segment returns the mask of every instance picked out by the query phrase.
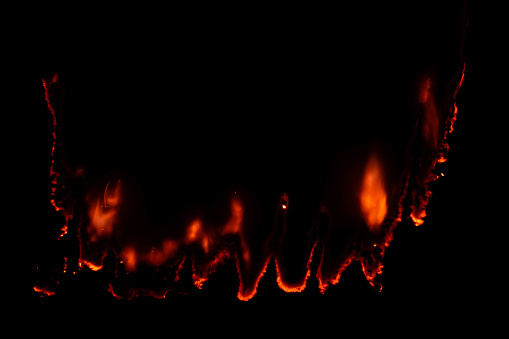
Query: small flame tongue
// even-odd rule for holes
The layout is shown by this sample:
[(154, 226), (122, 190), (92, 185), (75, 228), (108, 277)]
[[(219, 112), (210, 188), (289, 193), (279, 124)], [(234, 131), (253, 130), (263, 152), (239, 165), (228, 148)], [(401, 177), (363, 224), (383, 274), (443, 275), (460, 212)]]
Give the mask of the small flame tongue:
[(116, 221), (117, 214), (117, 210), (120, 200), (120, 179), (112, 190), (110, 186), (110, 182), (107, 183), (103, 196), (103, 202), (99, 196), (89, 210), (89, 215), (91, 222), (88, 227), (88, 231), (91, 236), (90, 241), (97, 241), (101, 237), (108, 237), (112, 235), (114, 225)]
[(373, 156), (368, 161), (365, 170), (360, 197), (360, 201), (362, 216), (370, 231), (377, 231), (385, 219), (387, 212), (387, 196), (384, 184), (383, 172), (377, 157)]

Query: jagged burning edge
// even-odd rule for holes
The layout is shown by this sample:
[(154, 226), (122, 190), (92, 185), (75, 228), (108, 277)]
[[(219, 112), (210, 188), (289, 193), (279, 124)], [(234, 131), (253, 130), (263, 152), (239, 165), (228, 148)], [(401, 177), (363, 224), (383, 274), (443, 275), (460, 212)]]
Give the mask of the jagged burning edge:
[[(449, 146), (447, 139), (454, 129), (454, 124), (457, 119), (458, 110), (457, 101), (457, 96), (464, 81), (465, 71), (465, 63), (463, 61), (460, 79), (454, 91), (452, 98), (452, 104), (449, 109), (449, 113), (445, 123), (445, 130), (440, 145), (440, 150), (435, 154), (431, 154), (432, 160), (426, 159), (426, 154), (423, 154), (419, 160), (419, 172), (417, 175), (417, 186), (412, 193), (413, 202), (411, 207), (412, 211), (410, 217), (413, 222), (416, 226), (422, 225), (426, 216), (426, 207), (430, 198), (432, 193), (428, 188), (430, 183), (444, 175), (440, 171), (440, 175), (436, 174), (437, 166), (446, 162), (449, 150)], [(428, 167), (425, 163), (429, 163)]]
[[(376, 242), (372, 242), (363, 250), (352, 251), (345, 259), (334, 276), (326, 277), (322, 271), (323, 257), (325, 248), (321, 239), (317, 236), (313, 242), (306, 261), (305, 270), (300, 281), (291, 283), (287, 282), (281, 271), (275, 248), (271, 250), (262, 263), (258, 271), (249, 282), (245, 280), (243, 255), (240, 236), (236, 233), (224, 235), (225, 243), (209, 260), (203, 262), (195, 259), (196, 251), (203, 253), (203, 247), (192, 245), (199, 244), (199, 239), (195, 239), (193, 231), (193, 239), (191, 243), (184, 241), (177, 254), (174, 258), (170, 260), (171, 264), (162, 264), (174, 272), (173, 283), (177, 282), (180, 278), (180, 272), (187, 260), (191, 260), (192, 274), (192, 280), (197, 289), (202, 289), (204, 284), (217, 269), (227, 261), (234, 261), (239, 281), (237, 296), (239, 300), (246, 301), (252, 299), (257, 293), (259, 282), (266, 273), (269, 263), (274, 260), (276, 272), (276, 282), (283, 291), (291, 293), (303, 292), (312, 273), (311, 265), (316, 255), (319, 259), (319, 264), (316, 275), (320, 292), (323, 294), (330, 285), (334, 285), (338, 283), (343, 272), (352, 262), (359, 261), (365, 276), (370, 285), (378, 286), (381, 291), (382, 285), (374, 279), (382, 272), (383, 265), (382, 261), (383, 255), (393, 238), (393, 230), (402, 221), (403, 201), (406, 195), (406, 185), (405, 183), (395, 216), (386, 219), (385, 223), (381, 226), (384, 235)], [(132, 287), (119, 291), (115, 288), (114, 284), (110, 283), (108, 290), (116, 299), (131, 299), (137, 296), (149, 296), (157, 298), (164, 298), (168, 292), (177, 292), (173, 286), (168, 286), (158, 291), (146, 288)], [(80, 268), (87, 267), (94, 272), (103, 269), (103, 262), (107, 254), (105, 252), (98, 261), (91, 261), (80, 258)], [(286, 215), (290, 210), (288, 202), (288, 196), (284, 193), (277, 213), (283, 213), (282, 223), (286, 223)], [(321, 206), (319, 213), (328, 213), (326, 206)], [(380, 249), (376, 255), (369, 251), (376, 248)], [(188, 229), (192, 229), (195, 224), (191, 223)], [(321, 245), (322, 252), (315, 250)], [(270, 243), (272, 239), (268, 238), (265, 243)], [(123, 261), (117, 259), (117, 265)]]
[(52, 133), (51, 160), (50, 171), (51, 193), (50, 202), (56, 212), (60, 212), (65, 218), (65, 222), (61, 230), (60, 238), (67, 234), (69, 221), (72, 217), (72, 211), (69, 206), (65, 206), (65, 196), (62, 200), (56, 201), (56, 196), (58, 188), (63, 188), (62, 174), (55, 169), (56, 162), (55, 161), (55, 153), (57, 142), (57, 130), (58, 126), (57, 121), (57, 112), (56, 103), (52, 102), (51, 98), (53, 95), (53, 91), (52, 86), (56, 87), (61, 91), (62, 89), (58, 81), (58, 76), (56, 73), (49, 82), (43, 78), (42, 81), (48, 111), (51, 113), (52, 121)]
[[(380, 227), (382, 235), (378, 241), (366, 243), (359, 249), (353, 250), (344, 258), (333, 276), (325, 276), (322, 268), (325, 246), (321, 238), (316, 236), (309, 251), (304, 273), (300, 281), (291, 283), (285, 281), (275, 250), (271, 250), (263, 261), (250, 285), (243, 279), (243, 266), (242, 239), (234, 236), (228, 246), (221, 247), (206, 263), (200, 263), (187, 254), (189, 250), (178, 250), (168, 268), (174, 269), (173, 283), (180, 279), (180, 273), (186, 260), (191, 260), (193, 284), (200, 289), (213, 273), (228, 260), (234, 261), (239, 279), (239, 287), (237, 295), (238, 300), (250, 300), (256, 295), (259, 282), (266, 272), (270, 262), (274, 258), (277, 285), (284, 291), (292, 293), (304, 291), (312, 272), (312, 263), (316, 255), (320, 257), (316, 275), (320, 292), (324, 293), (330, 285), (337, 284), (346, 268), (355, 261), (359, 261), (365, 277), (371, 286), (378, 286), (380, 291), (383, 287), (376, 279), (382, 272), (383, 266), (382, 259), (393, 238), (393, 231), (404, 218), (410, 218), (417, 227), (424, 222), (426, 207), (431, 193), (428, 189), (428, 184), (440, 177), (433, 173), (437, 165), (447, 161), (448, 145), (447, 138), (453, 132), (458, 110), (456, 99), (464, 80), (465, 64), (463, 63), (460, 79), (453, 93), (452, 104), (445, 124), (446, 128), (440, 145), (440, 150), (428, 166), (424, 166), (421, 158), (417, 186), (412, 192), (408, 192), (413, 175), (410, 169), (405, 176), (395, 214), (386, 218)], [(74, 206), (65, 199), (57, 201), (55, 192), (63, 186), (62, 174), (55, 169), (55, 151), (57, 143), (57, 121), (55, 103), (51, 101), (51, 85), (58, 86), (58, 77), (54, 76), (50, 83), (43, 78), (43, 86), (48, 110), (52, 117), (52, 138), (50, 174), (51, 189), (50, 202), (56, 212), (66, 217), (60, 238), (67, 234), (69, 222), (74, 216)], [(108, 290), (116, 299), (126, 298), (130, 299), (136, 296), (145, 295), (163, 299), (169, 292), (176, 292), (173, 285), (156, 292), (151, 289), (134, 287), (122, 292), (116, 290), (114, 284), (110, 283)], [(103, 253), (98, 261), (85, 259), (81, 253), (78, 263), (80, 269), (86, 268), (95, 271), (103, 270), (103, 261), (108, 253)], [(283, 195), (277, 212), (286, 215), (290, 209), (287, 196)], [(49, 296), (56, 294), (49, 286), (34, 286), (33, 291)], [(413, 202), (410, 213), (404, 216), (404, 201), (411, 196)], [(327, 213), (327, 208), (323, 205), (318, 213)], [(115, 253), (118, 261), (122, 264), (121, 253)], [(64, 259), (65, 264), (61, 271), (66, 274), (67, 258)], [(103, 197), (105, 207), (111, 207), (106, 204), (106, 192), (109, 181)], [(84, 239), (80, 238), (81, 231), (78, 232), (80, 248)], [(80, 175), (79, 170), (72, 175)], [(190, 248), (186, 243), (183, 248)], [(376, 254), (372, 248), (377, 248)]]

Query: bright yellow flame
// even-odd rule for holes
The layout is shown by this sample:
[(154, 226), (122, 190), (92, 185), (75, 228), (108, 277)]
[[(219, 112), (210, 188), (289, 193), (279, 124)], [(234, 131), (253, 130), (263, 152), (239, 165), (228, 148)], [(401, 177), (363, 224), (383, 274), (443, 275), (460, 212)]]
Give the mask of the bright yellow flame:
[(371, 231), (377, 231), (385, 219), (387, 212), (387, 195), (384, 185), (384, 181), (382, 169), (378, 160), (376, 157), (372, 156), (369, 160), (366, 167), (364, 175), (360, 197), (361, 210), (364, 221)]

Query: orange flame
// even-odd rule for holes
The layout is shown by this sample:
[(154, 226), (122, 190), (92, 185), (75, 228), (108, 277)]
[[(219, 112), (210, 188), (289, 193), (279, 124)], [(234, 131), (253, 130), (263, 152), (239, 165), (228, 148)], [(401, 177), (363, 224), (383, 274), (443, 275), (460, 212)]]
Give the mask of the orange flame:
[(113, 194), (108, 195), (108, 189), (110, 182), (111, 181), (109, 181), (106, 186), (103, 197), (104, 207), (115, 207), (118, 205), (120, 197), (120, 181), (118, 181), (115, 189), (113, 193)]
[(119, 180), (113, 192), (109, 193), (108, 189), (110, 182), (105, 187), (102, 204), (100, 199), (97, 199), (95, 205), (89, 209), (89, 216), (91, 221), (87, 231), (92, 234), (90, 240), (93, 241), (97, 241), (99, 236), (100, 237), (110, 236), (112, 234), (114, 225), (116, 220), (117, 211), (117, 207), (120, 201), (120, 182)]
[(177, 250), (179, 245), (177, 241), (170, 239), (163, 241), (163, 254), (165, 258), (166, 259), (174, 256)]
[(196, 241), (201, 234), (202, 231), (202, 227), (201, 222), (199, 219), (195, 219), (189, 226), (187, 230), (186, 237), (186, 243), (190, 243)]
[(137, 261), (137, 257), (136, 250), (132, 247), (126, 247), (120, 254), (121, 259), (122, 257), (122, 261), (126, 269), (126, 270), (131, 272), (136, 271)]
[(434, 151), (438, 148), (439, 136), (439, 119), (438, 112), (436, 106), (434, 97), (432, 93), (432, 85), (431, 80), (428, 76), (421, 85), (421, 90), (419, 96), (419, 101), (423, 106), (422, 130), (423, 136), (427, 144), (431, 146)]
[(426, 216), (426, 211), (424, 210), (419, 210), (421, 211), (413, 210), (410, 216), (415, 226), (419, 226), (423, 224), (424, 222), (424, 220), (423, 220)]
[(249, 263), (251, 259), (251, 255), (248, 248), (243, 236), (241, 232), (244, 214), (244, 209), (239, 199), (235, 198), (231, 202), (231, 215), (228, 222), (224, 227), (222, 231), (222, 235), (229, 234), (234, 234), (236, 233), (240, 235), (240, 243), (242, 251), (242, 257), (245, 263)]
[(224, 226), (223, 230), (223, 234), (234, 233), (239, 233), (240, 230), (242, 226), (243, 217), (244, 213), (244, 209), (238, 199), (232, 199), (231, 204), (231, 215), (229, 220), (227, 224)]
[(202, 223), (200, 219), (195, 219), (188, 227), (185, 239), (186, 244), (189, 244), (193, 242), (199, 242), (201, 245), (205, 253), (209, 252), (210, 245), (212, 241), (211, 240), (208, 234), (204, 232)]
[(364, 220), (370, 231), (377, 231), (385, 219), (387, 212), (387, 196), (384, 184), (383, 172), (377, 158), (372, 155), (368, 161), (365, 171), (360, 197), (361, 212)]

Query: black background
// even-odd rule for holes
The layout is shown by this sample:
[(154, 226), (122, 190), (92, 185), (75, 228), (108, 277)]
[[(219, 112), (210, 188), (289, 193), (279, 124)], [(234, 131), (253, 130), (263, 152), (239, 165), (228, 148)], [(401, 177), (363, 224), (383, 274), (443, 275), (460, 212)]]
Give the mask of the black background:
[[(75, 35), (64, 35), (67, 25), (56, 24), (42, 33), (46, 51), (42, 77), (57, 71), (66, 92), (64, 132), (66, 155), (71, 163), (89, 165), (90, 177), (120, 166), (138, 174), (149, 172), (151, 178), (158, 178), (168, 162), (190, 165), (176, 169), (174, 175), (201, 179), (176, 187), (183, 205), (191, 201), (209, 202), (232, 182), (242, 181), (261, 190), (288, 191), (295, 195), (316, 190), (314, 180), (302, 191), (295, 187), (302, 172), (294, 171), (280, 184), (280, 166), (286, 171), (299, 165), (312, 163), (318, 181), (324, 180), (319, 169), (326, 171), (339, 145), (354, 144), (376, 132), (389, 135), (407, 123), (399, 119), (405, 114), (391, 107), (407, 107), (408, 83), (400, 83), (399, 79), (412, 79), (412, 72), (440, 62), (444, 50), (447, 58), (460, 48), (458, 40), (451, 46), (442, 31), (449, 14), (458, 10), (456, 4), (446, 8), (431, 4), (425, 8), (411, 6), (400, 16), (391, 8), (344, 8), (341, 17), (323, 18), (313, 15), (294, 17), (291, 24), (275, 18), (278, 28), (273, 30), (257, 19), (246, 25), (242, 15), (235, 16), (232, 24), (200, 12), (211, 21), (199, 26), (192, 20), (171, 21), (170, 27), (160, 20), (170, 34), (161, 34), (162, 27), (143, 25), (144, 20), (122, 19), (109, 26), (110, 20), (100, 20), (102, 25), (87, 21)], [(432, 184), (432, 193), (424, 225), (415, 228), (407, 219), (400, 224), (384, 259), (383, 290), (379, 292), (369, 286), (356, 263), (347, 270), (338, 285), (330, 287), (324, 295), (318, 293), (314, 271), (303, 294), (287, 294), (277, 288), (273, 263), (269, 267), (251, 303), (255, 305), (351, 305), (358, 301), (382, 307), (395, 304), (434, 306), (443, 309), (469, 307), (482, 298), (487, 289), (483, 283), (492, 276), (476, 249), (478, 243), (486, 241), (480, 228), (486, 224), (486, 211), (491, 210), (489, 197), (492, 189), (479, 180), (485, 168), (483, 157), (488, 151), (490, 122), (478, 94), (485, 91), (479, 57), (483, 41), (476, 10), (469, 5), (464, 54), (466, 59), (465, 80), (458, 98), (459, 113), (454, 132), (448, 139), (450, 150), (447, 163), (443, 167), (445, 176)], [(214, 275), (202, 290), (191, 296), (169, 295), (163, 300), (144, 298), (133, 300), (131, 304), (168, 306), (173, 303), (200, 305), (241, 305), (235, 298), (237, 287), (235, 270), (227, 265)], [(126, 301), (115, 301), (99, 284), (58, 296), (41, 298), (34, 294), (30, 301), (44, 305), (77, 305), (90, 303), (125, 306)], [(221, 150), (232, 146), (246, 172), (240, 172), (224, 165), (230, 154)], [(185, 152), (165, 155), (166, 144), (182, 144)], [(44, 182), (48, 169), (39, 165), (33, 182)], [(32, 199), (44, 207), (49, 193), (42, 192)], [(396, 116), (389, 123), (379, 111), (382, 107)], [(184, 114), (168, 117), (169, 107), (177, 107)], [(47, 155), (48, 144), (40, 142), (36, 150)], [(348, 90), (338, 99), (329, 99), (347, 86)], [(37, 116), (41, 127), (50, 120)], [(283, 11), (279, 15), (287, 19), (293, 15)], [(156, 223), (168, 216), (163, 215), (154, 217)], [(253, 180), (253, 172), (265, 174)], [(215, 79), (225, 74), (221, 83), (209, 79)], [(171, 183), (158, 182), (158, 189)], [(231, 112), (240, 120), (231, 122)], [(157, 210), (159, 198), (151, 204)], [(252, 84), (239, 80), (253, 78)], [(237, 29), (242, 23), (248, 27), (244, 30)], [(268, 95), (276, 96), (278, 100), (266, 99)], [(211, 170), (200, 176), (204, 167)], [(49, 137), (38, 131), (44, 141)], [(334, 32), (342, 32), (338, 40)], [(281, 155), (280, 148), (289, 149)], [(367, 115), (352, 114), (366, 111)]]

